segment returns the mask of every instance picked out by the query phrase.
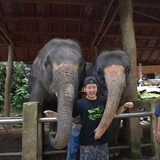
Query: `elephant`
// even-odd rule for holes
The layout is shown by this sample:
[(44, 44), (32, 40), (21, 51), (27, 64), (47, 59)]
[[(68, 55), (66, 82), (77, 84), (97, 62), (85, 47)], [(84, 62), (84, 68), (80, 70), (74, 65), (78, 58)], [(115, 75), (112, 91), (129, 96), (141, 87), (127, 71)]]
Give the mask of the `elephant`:
[(120, 122), (120, 119), (114, 119), (114, 117), (116, 113), (117, 108), (122, 105), (126, 102), (127, 95), (130, 76), (131, 67), (130, 60), (128, 54), (122, 50), (118, 49), (119, 50), (106, 51), (102, 51), (97, 58), (94, 65), (86, 71), (86, 75), (89, 76), (95, 76), (98, 82), (98, 95), (106, 96), (107, 100), (104, 113), (100, 123), (97, 129), (100, 129), (102, 135), (107, 129), (109, 136), (109, 146), (115, 145), (116, 144), (116, 140)]
[(49, 41), (42, 49), (39, 54), (35, 59), (32, 66), (31, 71), (29, 78), (30, 102), (34, 102), (37, 101), (42, 104), (43, 111), (50, 109), (58, 112), (57, 131), (56, 135), (49, 133), (50, 142), (55, 149), (61, 149), (65, 148), (70, 138), (71, 133), (72, 121), (72, 113), (74, 101), (76, 97), (77, 92), (81, 87), (81, 82), (85, 75), (85, 61), (84, 61), (80, 46), (76, 41), (69, 39), (60, 39), (56, 38)]

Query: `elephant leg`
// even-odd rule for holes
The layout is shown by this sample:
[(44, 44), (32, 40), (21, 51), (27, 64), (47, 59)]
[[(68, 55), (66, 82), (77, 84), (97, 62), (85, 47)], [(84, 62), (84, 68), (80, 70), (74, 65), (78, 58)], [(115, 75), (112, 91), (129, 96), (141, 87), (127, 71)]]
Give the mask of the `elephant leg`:
[[(119, 131), (120, 123), (121, 119), (113, 119), (113, 120), (110, 126), (107, 131), (108, 132), (108, 136), (109, 138), (108, 143), (109, 147), (112, 147), (117, 145), (117, 140), (119, 135)], [(118, 157), (119, 150), (112, 150), (114, 151), (110, 151), (110, 157), (112, 157), (116, 156), (116, 153)]]

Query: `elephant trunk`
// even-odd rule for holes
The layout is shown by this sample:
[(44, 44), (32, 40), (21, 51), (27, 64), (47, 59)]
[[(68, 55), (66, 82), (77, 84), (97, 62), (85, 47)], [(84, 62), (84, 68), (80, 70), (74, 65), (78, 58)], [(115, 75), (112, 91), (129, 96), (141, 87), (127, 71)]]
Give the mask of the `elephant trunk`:
[(62, 149), (66, 147), (71, 135), (72, 121), (72, 115), (73, 107), (77, 91), (78, 87), (79, 79), (78, 81), (78, 76), (77, 71), (78, 73), (78, 67), (69, 63), (65, 63), (58, 66), (59, 65), (54, 66), (54, 75), (55, 73), (54, 79), (54, 83), (55, 89), (57, 93), (58, 107), (57, 105), (58, 116), (57, 127), (57, 131), (56, 136), (50, 133), (50, 136), (49, 136), (52, 146), (57, 149)]
[(108, 89), (108, 91), (107, 102), (105, 108), (103, 115), (103, 116), (99, 125), (99, 126), (96, 128), (100, 130), (102, 135), (103, 135), (106, 130), (107, 130), (113, 119), (115, 115), (119, 105), (121, 97), (123, 91), (125, 86), (126, 86), (125, 79), (124, 68), (121, 66), (113, 65), (108, 67), (104, 69), (105, 79), (106, 85)]
[(58, 114), (57, 131), (56, 136), (54, 139), (54, 135), (50, 134), (50, 141), (53, 147), (57, 149), (61, 149), (65, 148), (69, 140), (71, 135), (72, 119), (72, 113), (75, 97), (76, 94), (74, 86), (71, 84), (67, 84), (68, 86), (66, 90), (61, 89), (59, 93), (58, 94)]

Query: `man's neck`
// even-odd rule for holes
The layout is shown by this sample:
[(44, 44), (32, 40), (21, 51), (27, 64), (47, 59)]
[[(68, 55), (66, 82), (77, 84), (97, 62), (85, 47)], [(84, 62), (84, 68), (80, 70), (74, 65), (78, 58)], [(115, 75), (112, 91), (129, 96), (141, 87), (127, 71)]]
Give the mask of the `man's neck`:
[(86, 96), (87, 99), (92, 100), (96, 100), (97, 98), (96, 94), (94, 97), (90, 97)]

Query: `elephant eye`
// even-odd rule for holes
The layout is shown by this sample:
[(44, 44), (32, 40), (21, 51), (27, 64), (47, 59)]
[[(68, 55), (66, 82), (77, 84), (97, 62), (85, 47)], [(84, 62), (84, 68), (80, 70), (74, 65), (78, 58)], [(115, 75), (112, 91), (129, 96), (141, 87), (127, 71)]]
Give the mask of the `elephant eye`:
[(128, 74), (130, 73), (130, 68), (131, 67), (127, 66), (125, 68), (125, 73)]
[(98, 70), (98, 77), (103, 80), (106, 80), (104, 78), (104, 74), (102, 69), (100, 67)]
[(79, 67), (81, 70), (84, 66), (82, 65), (85, 63), (80, 62)]

